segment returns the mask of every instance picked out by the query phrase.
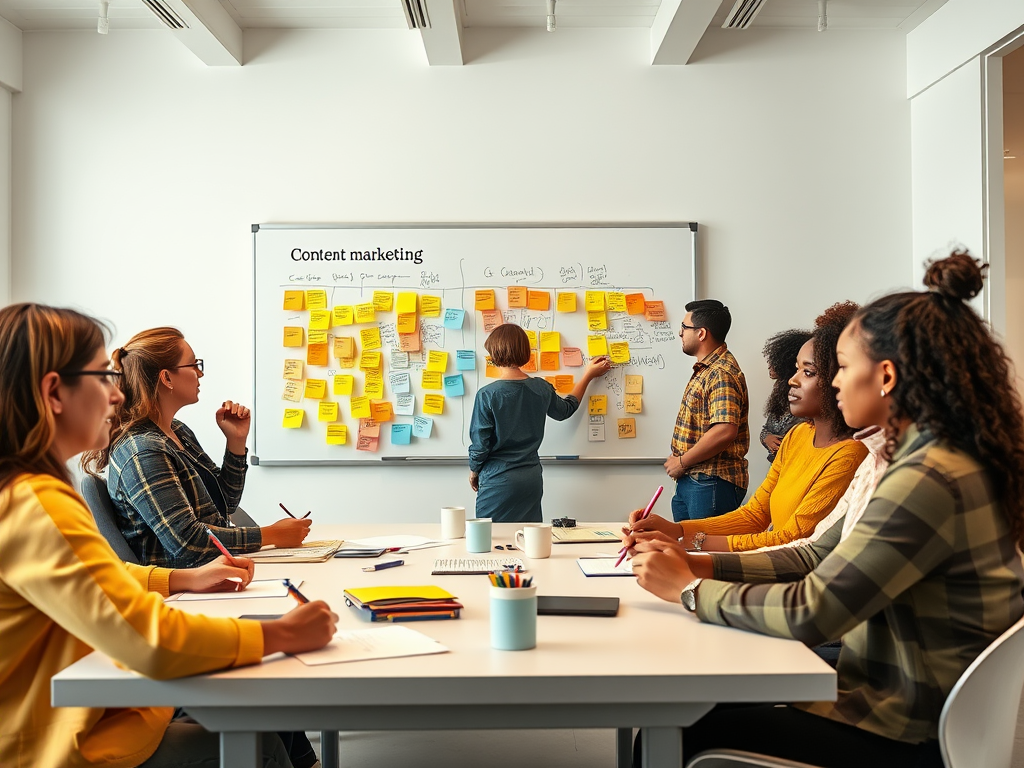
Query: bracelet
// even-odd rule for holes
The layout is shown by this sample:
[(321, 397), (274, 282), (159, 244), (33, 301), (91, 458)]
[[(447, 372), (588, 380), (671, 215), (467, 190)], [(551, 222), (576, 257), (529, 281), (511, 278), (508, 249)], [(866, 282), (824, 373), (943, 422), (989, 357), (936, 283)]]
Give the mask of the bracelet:
[(684, 466), (682, 461), (682, 457), (681, 453), (678, 457), (678, 458), (680, 469), (684, 469)]
[(692, 542), (692, 549), (697, 552), (701, 551), (703, 544), (706, 538), (706, 533), (702, 531), (695, 533)]

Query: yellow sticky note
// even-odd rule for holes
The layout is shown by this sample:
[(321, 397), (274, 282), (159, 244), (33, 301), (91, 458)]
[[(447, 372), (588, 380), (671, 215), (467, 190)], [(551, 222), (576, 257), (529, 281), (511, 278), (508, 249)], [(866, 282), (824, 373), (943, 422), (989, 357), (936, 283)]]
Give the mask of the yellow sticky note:
[(428, 394), (424, 395), (423, 404), (423, 413), (430, 414), (439, 415), (443, 414), (445, 398), (443, 395)]
[(308, 326), (310, 330), (328, 330), (330, 327), (332, 313), (326, 310), (312, 310), (310, 313), (310, 318)]
[(365, 372), (364, 391), (364, 395), (373, 399), (379, 399), (383, 397), (384, 391), (384, 380), (383, 371), (379, 369), (368, 370)]
[(290, 429), (294, 429), (301, 428), (305, 411), (301, 409), (285, 409), (283, 420), (283, 428)]
[(354, 310), (352, 306), (342, 305), (334, 307), (332, 312), (333, 318), (333, 323), (335, 326), (344, 325), (351, 325), (354, 320)]
[(392, 312), (394, 298), (393, 293), (381, 291), (374, 291), (372, 299), (372, 303), (376, 312)]
[(322, 399), (326, 393), (326, 380), (322, 379), (308, 379), (305, 383), (304, 397), (308, 399)]
[(396, 311), (399, 315), (406, 314), (415, 314), (417, 309), (417, 294), (410, 292), (398, 292)]
[(285, 327), (283, 335), (283, 347), (299, 347), (303, 346), (304, 333), (302, 327)]
[(370, 398), (365, 396), (350, 398), (350, 413), (353, 418), (369, 418), (371, 414), (370, 403)]
[(630, 394), (641, 394), (643, 391), (643, 375), (627, 375), (624, 377), (625, 381), (625, 393)]
[(441, 297), (429, 295), (421, 295), (419, 299), (420, 305), (420, 311), (423, 316), (428, 317), (436, 317), (440, 315), (442, 307)]
[(636, 438), (636, 425), (635, 418), (627, 418), (617, 420), (617, 430), (618, 438), (623, 439)]
[(591, 415), (603, 415), (607, 414), (607, 395), (593, 395), (589, 397), (588, 408), (588, 413)]
[(523, 308), (527, 307), (528, 293), (527, 289), (521, 286), (507, 287), (508, 308)]
[(307, 344), (312, 345), (327, 345), (328, 339), (328, 330), (316, 330), (310, 329), (307, 334)]
[(376, 402), (371, 402), (371, 418), (378, 422), (387, 422), (393, 420), (393, 412), (392, 403), (388, 401), (378, 401)]
[(363, 303), (354, 306), (356, 324), (375, 322), (375, 311), (373, 303)]
[(443, 389), (443, 374), (439, 372), (424, 370), (422, 373), (421, 385), (422, 389), (439, 390)]
[(642, 411), (642, 396), (638, 394), (625, 394), (625, 413), (640, 414)]
[(320, 402), (318, 409), (318, 420), (324, 422), (333, 422), (337, 420), (338, 416), (338, 402)]
[(380, 330), (378, 326), (373, 327), (360, 330), (360, 340), (364, 350), (371, 350), (380, 349), (382, 345)]
[(620, 342), (612, 342), (610, 345), (609, 355), (612, 363), (617, 363), (619, 364), (628, 363), (630, 359), (629, 342), (622, 341)]
[(538, 337), (536, 332), (532, 330), (525, 330), (525, 332), (529, 341), (529, 347), (532, 349), (536, 349), (538, 344)]
[(360, 355), (359, 364), (359, 369), (366, 370), (379, 369), (381, 366), (381, 352), (377, 351), (365, 351)]
[(585, 309), (589, 312), (604, 311), (606, 307), (605, 300), (605, 291), (585, 291)]
[(307, 356), (306, 361), (307, 365), (326, 366), (328, 363), (328, 346), (326, 343), (320, 344), (314, 344), (312, 343), (307, 346)]
[(540, 369), (543, 371), (554, 371), (560, 368), (558, 352), (546, 352), (542, 351), (540, 354)]
[(570, 375), (560, 375), (555, 377), (555, 387), (557, 392), (561, 394), (567, 394), (571, 393), (575, 385), (574, 376)]
[(640, 315), (644, 314), (645, 304), (645, 299), (643, 293), (636, 293), (632, 294), (628, 294), (625, 296), (628, 315)]
[(346, 425), (329, 424), (327, 428), (326, 441), (328, 445), (345, 445), (347, 442), (348, 430)]
[(540, 332), (540, 352), (559, 352), (561, 348), (560, 337), (560, 332)]
[(320, 310), (327, 309), (327, 294), (325, 289), (311, 289), (306, 291), (306, 308), (310, 310)]
[(475, 291), (475, 303), (474, 308), (479, 311), (495, 309), (495, 293), (493, 289), (479, 289)]
[(354, 380), (354, 376), (345, 374), (341, 374), (333, 376), (333, 394), (338, 395), (351, 395), (353, 390)]
[(303, 377), (303, 360), (286, 359), (284, 365), (283, 378), (289, 380), (301, 380)]
[(485, 357), (485, 378), (499, 378), (501, 375), (501, 371), (498, 367), (493, 365), (491, 358), (489, 357)]
[(337, 359), (350, 359), (356, 357), (356, 349), (354, 337), (335, 337), (334, 344), (334, 354)]
[(530, 290), (528, 293), (528, 308), (532, 310), (541, 311), (547, 311), (550, 307), (550, 293), (547, 291), (536, 291)]
[(282, 399), (288, 401), (296, 403), (301, 402), (303, 390), (301, 382), (297, 381), (287, 381), (283, 392)]
[(573, 292), (558, 292), (557, 297), (556, 310), (559, 312), (575, 312), (577, 309), (577, 295)]
[(521, 370), (525, 372), (536, 372), (538, 369), (538, 352), (531, 350), (530, 359), (525, 365), (521, 366)]
[(606, 295), (607, 311), (622, 312), (627, 312), (626, 294), (622, 292), (608, 292)]
[(608, 326), (606, 312), (602, 311), (588, 311), (587, 316), (588, 330), (592, 331), (599, 330), (606, 330)]
[(448, 352), (437, 350), (429, 350), (426, 370), (434, 372), (444, 372), (447, 370)]
[(608, 354), (608, 345), (606, 336), (597, 335), (587, 336), (587, 345), (589, 357), (593, 357)]
[(645, 303), (644, 315), (646, 320), (654, 322), (666, 320), (666, 313), (663, 301), (649, 301)]
[(283, 309), (290, 311), (302, 311), (305, 307), (305, 292), (301, 290), (295, 290), (291, 291), (287, 290), (284, 293)]
[(338, 367), (345, 369), (350, 369), (356, 367), (356, 357), (338, 357)]
[(418, 316), (414, 313), (400, 313), (397, 317), (396, 329), (398, 333), (403, 334), (415, 333), (418, 328)]

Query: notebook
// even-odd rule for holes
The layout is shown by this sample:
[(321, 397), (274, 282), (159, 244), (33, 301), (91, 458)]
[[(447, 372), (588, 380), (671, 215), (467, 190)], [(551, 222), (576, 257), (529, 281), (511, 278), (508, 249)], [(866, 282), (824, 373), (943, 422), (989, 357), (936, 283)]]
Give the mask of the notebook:
[(634, 577), (631, 559), (625, 559), (618, 567), (614, 566), (618, 557), (610, 558), (578, 558), (577, 563), (583, 573), (588, 577), (621, 576)]
[(561, 543), (618, 542), (621, 534), (611, 529), (603, 528), (575, 527), (573, 528), (552, 528), (553, 544)]
[(524, 571), (525, 567), (522, 559), (514, 557), (499, 557), (495, 558), (464, 558), (436, 559), (433, 564), (432, 575), (453, 575), (486, 574), (497, 571), (513, 570), (519, 572)]
[(459, 618), (460, 610), (464, 607), (451, 593), (436, 586), (424, 585), (406, 586), (355, 588), (344, 591), (345, 601), (351, 607), (356, 609), (361, 618), (375, 622), (388, 621), (393, 622), (418, 621)]
[(344, 542), (340, 540), (325, 540), (321, 541), (304, 542), (301, 547), (285, 548), (268, 547), (243, 556), (258, 562), (283, 563), (296, 563), (325, 562), (335, 554)]

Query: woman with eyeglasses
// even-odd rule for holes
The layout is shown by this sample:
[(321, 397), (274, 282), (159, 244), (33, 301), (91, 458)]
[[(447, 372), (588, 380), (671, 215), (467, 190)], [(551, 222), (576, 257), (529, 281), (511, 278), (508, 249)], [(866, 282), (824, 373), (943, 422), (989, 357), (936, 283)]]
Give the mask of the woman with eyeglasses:
[(216, 412), (216, 422), (226, 439), (226, 450), (220, 467), (205, 453), (193, 432), (175, 417), (180, 408), (198, 402), (203, 365), (178, 329), (161, 327), (140, 332), (112, 354), (113, 367), (122, 374), (120, 385), (125, 397), (110, 423), (110, 446), (87, 456), (84, 467), (92, 473), (108, 468), (108, 491), (120, 517), (119, 524), (124, 537), (143, 563), (168, 567), (190, 567), (210, 561), (219, 554), (207, 528), (233, 553), (254, 552), (263, 546), (298, 547), (307, 535), (312, 520), (287, 518), (265, 527), (232, 527), (229, 518), (241, 501), (247, 467), (246, 442), (250, 426), (250, 409), (228, 400)]
[[(124, 398), (109, 367), (103, 330), (94, 320), (75, 311), (21, 303), (0, 309), (0, 540), (0, 752), (1, 766), (163, 768), (186, 765), (217, 765), (220, 738), (168, 708), (53, 708), (50, 699), (50, 678), (97, 648), (128, 669), (153, 678), (167, 679), (258, 663), (263, 656), (278, 652), (298, 653), (324, 647), (334, 635), (337, 618), (322, 600), (301, 605), (278, 620), (265, 622), (194, 615), (175, 610), (162, 599), (174, 591), (232, 591), (252, 581), (252, 560), (221, 557), (197, 569), (175, 570), (122, 563), (98, 530), (89, 508), (72, 486), (66, 463), (77, 454), (107, 446), (111, 417)], [(282, 737), (269, 733), (263, 737), (264, 768), (292, 768)]]

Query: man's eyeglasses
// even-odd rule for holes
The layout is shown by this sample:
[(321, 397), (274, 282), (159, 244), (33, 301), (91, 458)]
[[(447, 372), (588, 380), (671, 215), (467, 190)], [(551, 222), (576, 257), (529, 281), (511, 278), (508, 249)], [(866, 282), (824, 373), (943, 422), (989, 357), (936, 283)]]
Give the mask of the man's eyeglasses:
[(58, 374), (63, 377), (78, 376), (96, 376), (103, 377), (104, 382), (110, 385), (116, 385), (123, 375), (123, 372), (110, 369), (102, 370), (69, 370), (59, 371)]
[(194, 363), (186, 364), (172, 367), (175, 369), (178, 369), (191, 367), (196, 368), (198, 372), (203, 372), (204, 368), (204, 360), (200, 358), (197, 358)]
[(681, 325), (681, 332), (687, 330), (687, 329), (692, 330), (698, 330), (702, 327), (687, 325), (684, 321)]

